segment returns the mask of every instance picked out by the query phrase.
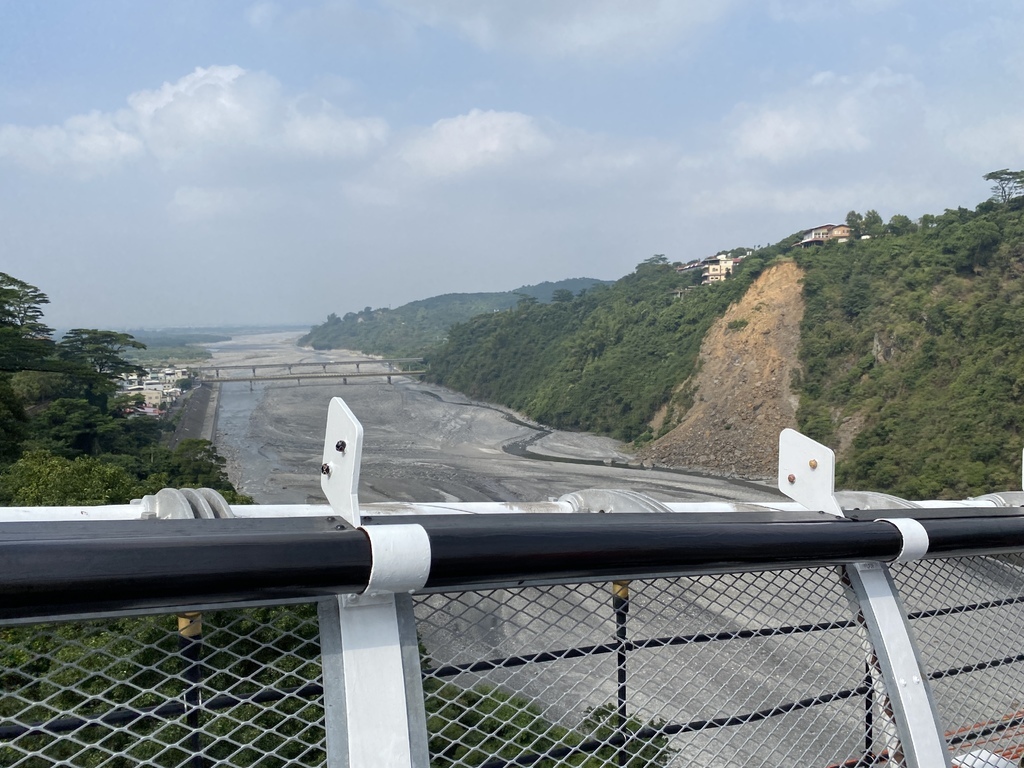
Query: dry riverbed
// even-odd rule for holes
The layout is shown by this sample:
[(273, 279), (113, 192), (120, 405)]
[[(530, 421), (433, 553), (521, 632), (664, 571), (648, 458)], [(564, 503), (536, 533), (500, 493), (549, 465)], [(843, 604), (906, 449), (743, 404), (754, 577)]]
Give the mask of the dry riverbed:
[[(686, 501), (719, 498), (748, 501), (780, 498), (772, 488), (757, 484), (629, 466), (631, 457), (617, 441), (593, 435), (550, 430), (504, 408), (471, 400), (456, 392), (396, 375), (390, 386), (384, 377), (304, 382), (221, 383), (215, 443), (228, 461), (229, 474), (238, 488), (262, 503), (314, 503), (324, 501), (318, 479), (328, 403), (332, 397), (341, 396), (363, 424), (365, 434), (359, 493), (362, 502), (403, 501), (542, 501), (585, 488), (628, 488), (664, 500)], [(244, 336), (211, 346), (215, 362), (223, 365), (368, 359), (339, 349), (322, 353), (297, 347), (293, 332)], [(386, 370), (385, 365), (363, 363), (362, 370)]]

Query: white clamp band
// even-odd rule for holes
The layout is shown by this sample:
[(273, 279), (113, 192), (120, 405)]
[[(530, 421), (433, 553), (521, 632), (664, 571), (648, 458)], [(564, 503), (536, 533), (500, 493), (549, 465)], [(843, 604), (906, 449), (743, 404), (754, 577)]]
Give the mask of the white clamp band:
[(902, 548), (898, 556), (893, 562), (903, 562), (920, 559), (927, 554), (930, 542), (927, 532), (919, 521), (908, 518), (879, 518), (874, 522), (886, 522), (897, 528), (902, 538)]
[(410, 592), (421, 588), (428, 578), (431, 564), (431, 552), (429, 536), (421, 525), (414, 524), (364, 526), (360, 528), (370, 540), (372, 562), (369, 580), (363, 595)]

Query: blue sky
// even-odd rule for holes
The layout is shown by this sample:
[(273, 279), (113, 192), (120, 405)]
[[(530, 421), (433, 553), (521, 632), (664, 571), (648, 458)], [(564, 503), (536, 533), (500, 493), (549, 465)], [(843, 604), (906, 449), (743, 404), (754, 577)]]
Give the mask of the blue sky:
[(366, 306), (392, 306), (444, 292), (494, 290), (574, 276), (618, 278), (655, 252), (683, 262), (726, 248), (766, 244), (855, 210), (918, 216), (961, 205), (972, 207), (989, 195), (984, 172), (1024, 166), (1024, 5), (1001, 1), (941, 3), (892, 0), (699, 0), (505, 0), (322, 0), (306, 2), (0, 0), (0, 270), (39, 286), (52, 300), (46, 319), (55, 327), (148, 327), (234, 323), (311, 323)]

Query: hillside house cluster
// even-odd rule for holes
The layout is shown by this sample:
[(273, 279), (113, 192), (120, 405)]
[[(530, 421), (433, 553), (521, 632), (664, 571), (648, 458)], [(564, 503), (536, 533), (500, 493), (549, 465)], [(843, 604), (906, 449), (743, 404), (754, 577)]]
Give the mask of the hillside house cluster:
[(839, 225), (835, 224), (824, 224), (806, 231), (803, 238), (799, 244), (802, 247), (807, 247), (811, 245), (821, 245), (829, 241), (835, 241), (840, 243), (848, 241), (852, 235), (852, 231), (850, 227), (844, 224)]
[[(753, 251), (748, 250), (744, 256), (734, 257), (724, 252), (699, 260), (694, 260), (676, 267), (676, 271), (681, 274), (696, 269), (701, 269), (701, 286), (722, 281), (732, 274), (735, 267), (747, 256), (751, 255)], [(813, 245), (821, 245), (832, 241), (840, 243), (846, 242), (853, 237), (851, 227), (845, 224), (834, 224), (828, 223), (806, 230), (803, 234), (803, 238), (798, 244), (801, 248)], [(675, 294), (679, 299), (686, 289), (676, 289)], [(870, 239), (869, 235), (863, 235), (860, 239)]]
[[(677, 272), (682, 273), (696, 269), (701, 269), (701, 285), (724, 281), (728, 275), (732, 274), (734, 267), (742, 261), (745, 256), (733, 257), (723, 252), (706, 258), (702, 260), (696, 260), (675, 268)], [(752, 252), (748, 251), (747, 256)]]
[(160, 370), (154, 369), (146, 370), (144, 374), (122, 374), (119, 389), (122, 394), (137, 394), (143, 396), (144, 404), (136, 409), (136, 413), (147, 415), (160, 415), (167, 407), (181, 396), (182, 390), (178, 385), (179, 380), (191, 377), (187, 368), (170, 367)]

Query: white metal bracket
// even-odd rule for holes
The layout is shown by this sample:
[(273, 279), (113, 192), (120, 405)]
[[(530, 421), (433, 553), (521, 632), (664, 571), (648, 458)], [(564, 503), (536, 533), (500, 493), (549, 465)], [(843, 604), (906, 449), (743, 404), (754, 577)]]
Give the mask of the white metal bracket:
[(363, 426), (341, 398), (335, 397), (330, 400), (321, 465), (321, 487), (334, 512), (354, 527), (359, 527), (361, 523), (358, 498), (358, 488), (363, 436)]
[(823, 511), (838, 517), (845, 516), (835, 497), (835, 453), (831, 449), (792, 429), (787, 428), (780, 433), (779, 444), (778, 488), (786, 496), (812, 511)]
[(922, 558), (927, 554), (930, 543), (927, 531), (921, 523), (911, 518), (878, 518), (875, 522), (886, 522), (897, 528), (901, 535), (903, 542), (902, 549), (894, 562), (906, 562)]
[(395, 594), (405, 592), (412, 593), (424, 586), (429, 575), (431, 560), (430, 539), (424, 528), (417, 524), (363, 526), (363, 531), (370, 540), (372, 560), (371, 571), (367, 586), (362, 595), (349, 596), (350, 601), (385, 593)]

